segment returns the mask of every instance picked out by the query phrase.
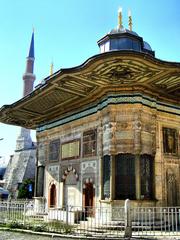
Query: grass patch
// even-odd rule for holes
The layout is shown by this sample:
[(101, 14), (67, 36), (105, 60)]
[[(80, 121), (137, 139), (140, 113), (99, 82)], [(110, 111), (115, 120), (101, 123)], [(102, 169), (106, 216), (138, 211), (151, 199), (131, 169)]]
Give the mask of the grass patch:
[(59, 232), (69, 234), (73, 232), (74, 226), (73, 226), (69, 224), (63, 223), (65, 222), (54, 220), (56, 221), (52, 221), (48, 223), (47, 223), (49, 227), (49, 230), (53, 232)]
[(74, 226), (64, 223), (60, 221), (42, 222), (38, 223), (34, 222), (29, 222), (23, 223), (19, 221), (14, 221), (14, 220), (9, 222), (0, 224), (0, 226), (5, 227), (12, 229), (20, 229), (31, 230), (35, 232), (47, 232), (60, 233), (69, 234), (73, 233)]

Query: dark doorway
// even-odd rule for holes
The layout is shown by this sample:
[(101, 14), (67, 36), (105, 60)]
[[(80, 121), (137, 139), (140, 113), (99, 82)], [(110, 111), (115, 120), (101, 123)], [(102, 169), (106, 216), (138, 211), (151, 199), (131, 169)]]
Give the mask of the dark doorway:
[(50, 207), (52, 208), (56, 206), (56, 188), (55, 184), (52, 184), (50, 190)]
[(86, 212), (86, 216), (94, 216), (94, 209), (93, 211), (94, 205), (94, 200), (95, 192), (93, 186), (93, 184), (91, 183), (86, 183), (85, 186), (83, 193), (85, 210)]

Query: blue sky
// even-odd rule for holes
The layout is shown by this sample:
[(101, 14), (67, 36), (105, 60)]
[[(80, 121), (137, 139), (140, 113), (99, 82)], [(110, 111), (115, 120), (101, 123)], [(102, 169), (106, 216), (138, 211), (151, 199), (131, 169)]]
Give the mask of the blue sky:
[[(0, 106), (6, 104), (10, 104), (22, 97), (23, 84), (22, 77), (25, 70), (26, 58), (28, 52), (33, 26), (35, 29), (35, 66), (34, 70), (36, 75), (35, 86), (44, 78), (48, 76), (50, 71), (50, 65), (53, 59), (55, 71), (61, 68), (77, 66), (93, 55), (100, 53), (96, 42), (109, 31), (117, 26), (117, 12), (120, 5), (123, 9), (123, 23), (124, 27), (128, 28), (128, 9), (131, 9), (133, 21), (133, 30), (143, 37), (151, 46), (156, 53), (156, 57), (162, 60), (180, 62), (180, 29), (179, 25), (180, 21), (180, 0), (153, 0), (149, 1), (137, 0), (57, 0), (33, 0), (29, 1), (25, 0), (0, 0), (1, 5), (0, 12), (0, 53), (1, 85)], [(16, 140), (20, 128), (8, 125), (0, 124), (0, 137), (5, 138), (0, 143), (0, 155), (8, 160), (15, 148)], [(35, 133), (32, 137), (35, 138)]]

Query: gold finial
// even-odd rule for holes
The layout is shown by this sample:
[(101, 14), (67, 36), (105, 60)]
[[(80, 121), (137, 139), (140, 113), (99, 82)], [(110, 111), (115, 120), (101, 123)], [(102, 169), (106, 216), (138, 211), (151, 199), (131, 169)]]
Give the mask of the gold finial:
[(121, 6), (118, 10), (118, 29), (122, 29), (123, 28), (122, 21), (122, 8)]
[(54, 74), (53, 73), (53, 68), (54, 66), (52, 61), (50, 68), (50, 75)]
[(128, 11), (128, 15), (129, 21), (128, 20), (129, 29), (131, 32), (132, 30), (132, 19), (131, 10)]

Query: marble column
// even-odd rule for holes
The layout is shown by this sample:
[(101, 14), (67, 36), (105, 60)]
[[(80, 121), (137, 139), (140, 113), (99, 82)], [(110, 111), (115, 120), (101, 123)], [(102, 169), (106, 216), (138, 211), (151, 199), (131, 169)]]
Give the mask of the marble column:
[(142, 148), (141, 136), (142, 120), (141, 118), (142, 110), (138, 110), (134, 116), (134, 144), (135, 162), (135, 180), (136, 194), (136, 198), (137, 200), (141, 199), (141, 178), (140, 161), (140, 155)]
[(114, 200), (115, 196), (115, 155), (111, 155), (110, 158), (110, 200)]
[(136, 154), (135, 159), (135, 178), (136, 194), (136, 198), (137, 200), (141, 199), (141, 177), (140, 162), (140, 155), (138, 154)]
[(99, 177), (100, 179), (99, 188), (100, 200), (104, 199), (103, 198), (103, 194), (104, 196), (103, 191), (103, 157), (101, 157), (100, 159), (99, 157), (100, 165), (99, 163), (100, 173)]
[(59, 198), (59, 207), (62, 208), (64, 204), (64, 182), (60, 182), (60, 184), (59, 191), (60, 189), (59, 193), (60, 191)]

